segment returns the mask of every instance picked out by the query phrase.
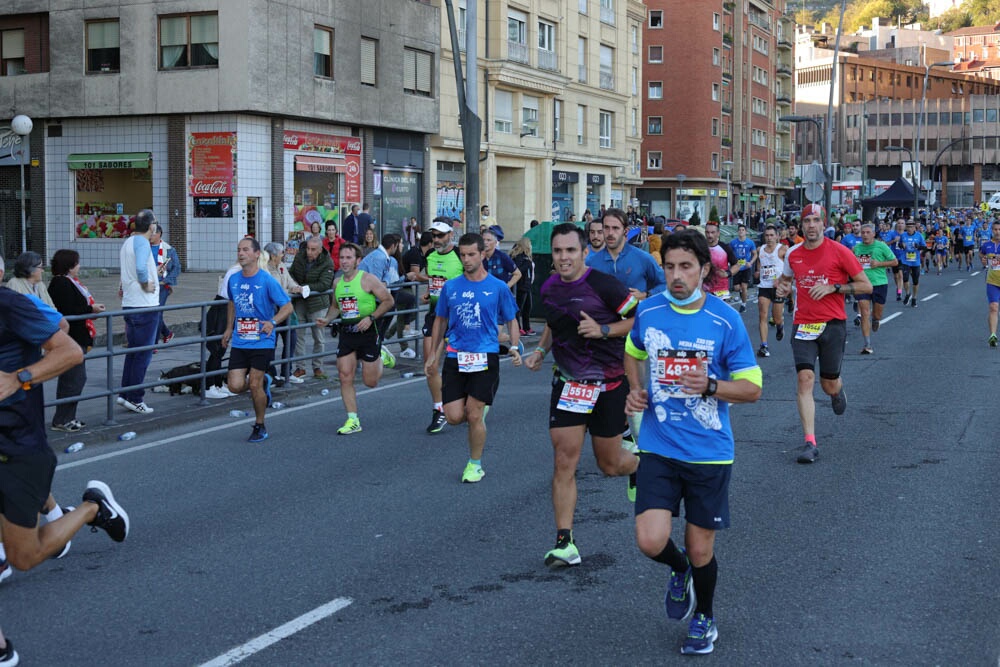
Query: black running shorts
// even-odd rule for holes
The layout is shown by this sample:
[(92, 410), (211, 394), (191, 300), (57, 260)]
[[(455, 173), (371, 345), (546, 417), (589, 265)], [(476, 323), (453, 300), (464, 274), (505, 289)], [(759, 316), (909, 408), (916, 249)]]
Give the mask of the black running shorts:
[(808, 370), (815, 371), (816, 360), (819, 359), (819, 372), (822, 379), (834, 380), (840, 377), (846, 339), (846, 320), (833, 320), (828, 322), (825, 328), (818, 338), (814, 340), (802, 340), (796, 337), (800, 325), (794, 325), (792, 333), (792, 349), (797, 371)]
[(445, 404), (471, 397), (487, 405), (492, 405), (499, 385), (499, 354), (489, 353), (487, 357), (487, 370), (470, 373), (463, 373), (459, 371), (458, 360), (454, 357), (446, 357), (442, 371), (442, 397)]
[(679, 516), (680, 504), (684, 501), (686, 521), (702, 528), (712, 530), (728, 528), (730, 524), (728, 491), (732, 464), (710, 464), (688, 463), (642, 451), (637, 472), (637, 488), (635, 508), (636, 516), (649, 509), (669, 510), (673, 516)]
[(611, 381), (612, 385), (617, 384), (613, 389), (601, 391), (592, 412), (588, 414), (558, 409), (559, 400), (566, 383), (555, 373), (552, 382), (549, 416), (549, 429), (585, 425), (591, 436), (609, 438), (621, 435), (627, 427), (627, 421), (625, 415), (625, 401), (629, 390), (628, 382), (623, 378)]
[(231, 347), (228, 370), (240, 370), (255, 369), (266, 373), (274, 360), (275, 348), (244, 348)]
[(24, 454), (12, 455), (0, 455), (0, 513), (13, 524), (26, 528), (34, 528), (37, 524), (37, 519), (49, 495), (57, 461), (56, 456), (47, 444), (41, 449)]
[(351, 331), (352, 326), (341, 325), (337, 355), (338, 359), (356, 352), (358, 360), (366, 362), (374, 362), (381, 357), (382, 338), (376, 325), (372, 325), (364, 332)]

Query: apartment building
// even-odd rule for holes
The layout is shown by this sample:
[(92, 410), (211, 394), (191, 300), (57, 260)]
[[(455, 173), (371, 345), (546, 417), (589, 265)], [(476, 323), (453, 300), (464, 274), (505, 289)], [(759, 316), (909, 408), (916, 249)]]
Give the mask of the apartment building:
[(1000, 21), (996, 24), (991, 26), (969, 27), (960, 29), (947, 34), (954, 39), (953, 58), (955, 71), (979, 74), (993, 79), (1000, 80)]
[[(0, 218), (5, 256), (20, 252), (19, 194), (14, 191), (21, 159), (27, 167), (30, 214), (29, 247), (47, 256), (60, 247), (77, 249), (86, 267), (117, 266), (119, 246), (137, 209), (153, 207), (187, 270), (217, 270), (232, 264), (236, 240), (248, 233), (263, 241), (296, 239), (313, 222), (341, 221), (349, 204), (370, 202), (381, 232), (399, 230), (403, 217), (426, 217), (429, 189), (425, 180), (427, 138), (438, 132), (440, 3), (414, 0), (315, 3), (305, 0), (191, 0), (148, 3), (112, 0), (100, 4), (13, 0), (0, 8), (0, 127), (7, 127), (12, 116), (25, 113), (35, 121), (28, 149), (11, 151), (0, 163)], [(18, 139), (0, 130), (0, 145), (9, 146)]]
[(681, 3), (664, 0), (648, 0), (648, 18), (644, 26), (644, 129), (642, 170), (643, 184), (637, 198), (653, 214), (687, 219), (696, 212), (704, 222), (714, 205), (723, 219), (727, 217), (731, 203), (732, 211), (751, 211), (782, 207), (785, 194), (792, 185), (790, 125), (776, 121), (779, 116), (790, 113), (793, 100), (793, 23), (783, 1), (750, 0), (746, 2)]
[[(580, 220), (587, 208), (596, 214), (601, 206), (627, 206), (639, 182), (639, 152), (641, 141), (640, 51), (645, 8), (639, 0), (494, 0), (478, 2), (476, 31), (478, 111), (482, 124), (479, 202), (490, 205), (492, 214), (510, 237), (517, 238), (533, 220)], [(432, 210), (437, 214), (457, 217), (465, 206), (465, 165), (447, 16), (442, 13), (441, 88), (441, 134), (431, 140), (428, 173), (434, 186)], [(465, 52), (467, 3), (477, 0), (455, 0), (460, 50)]]

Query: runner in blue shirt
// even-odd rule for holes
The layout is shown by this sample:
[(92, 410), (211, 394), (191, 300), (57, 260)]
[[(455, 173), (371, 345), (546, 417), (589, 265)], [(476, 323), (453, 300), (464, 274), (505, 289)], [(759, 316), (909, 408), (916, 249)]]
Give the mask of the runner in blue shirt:
[(975, 221), (969, 220), (962, 228), (964, 240), (964, 244), (961, 249), (955, 248), (961, 251), (965, 255), (967, 267), (967, 272), (971, 272), (971, 266), (976, 249), (977, 226)]
[[(707, 241), (697, 232), (681, 231), (664, 239), (662, 251), (668, 287), (665, 293), (641, 302), (632, 329), (626, 340), (625, 372), (631, 388), (626, 401), (626, 411), (643, 415), (639, 434), (640, 462), (637, 473), (636, 532), (638, 546), (646, 556), (672, 569), (665, 601), (668, 617), (681, 620), (693, 613), (682, 654), (709, 654), (718, 635), (713, 608), (718, 567), (714, 554), (715, 531), (729, 526), (728, 489), (735, 447), (729, 419), (729, 403), (755, 402), (761, 396), (762, 376), (747, 332), (739, 316), (717, 297), (703, 293), (700, 285), (712, 266)], [(676, 547), (671, 537), (672, 518), (679, 515), (682, 500), (685, 506), (685, 551)]]
[(893, 277), (896, 287), (896, 301), (902, 301), (902, 270), (901, 266), (902, 258), (902, 251), (898, 244), (899, 238), (904, 230), (904, 225), (902, 220), (898, 220), (894, 228), (892, 228), (886, 223), (886, 229), (881, 236), (881, 240), (887, 244), (893, 252), (897, 260), (897, 265), (892, 268)]
[[(917, 296), (920, 273), (920, 252), (926, 248), (926, 242), (923, 235), (916, 231), (916, 222), (910, 218), (905, 224), (905, 232), (901, 234), (897, 242), (902, 256), (901, 260), (904, 288), (903, 306), (909, 303), (913, 308), (917, 308)], [(912, 293), (909, 287), (912, 280)]]
[(746, 224), (740, 223), (737, 228), (738, 237), (729, 242), (729, 246), (736, 258), (738, 269), (732, 280), (733, 287), (739, 290), (741, 301), (739, 312), (745, 312), (748, 295), (748, 286), (752, 280), (754, 264), (757, 258), (757, 248), (755, 243), (747, 237)]
[(276, 343), (275, 328), (287, 319), (293, 311), (291, 300), (276, 279), (268, 271), (259, 269), (260, 245), (254, 238), (246, 237), (237, 244), (237, 259), (242, 270), (231, 275), (228, 284), (229, 303), (227, 314), (228, 319), (222, 342), (224, 348), (232, 340), (227, 381), (230, 391), (237, 394), (249, 389), (256, 419), (248, 442), (261, 442), (269, 437), (264, 423), (266, 410), (271, 401), (270, 390), (271, 377), (266, 373), (273, 360)]
[(444, 413), (449, 424), (455, 425), (467, 422), (470, 457), (463, 472), (462, 483), (478, 483), (484, 476), (481, 460), (486, 438), (484, 419), (494, 399), (499, 383), (499, 360), (498, 321), (509, 328), (511, 337), (509, 353), (516, 367), (522, 363), (518, 352), (519, 332), (516, 321), (517, 311), (515, 298), (506, 284), (488, 273), (484, 265), (486, 243), (480, 234), (465, 234), (459, 239), (458, 250), (464, 273), (445, 282), (436, 306), (430, 350), (424, 369), (429, 373), (438, 366), (437, 351), (447, 334), (448, 343), (442, 374), (442, 393)]
[(851, 222), (844, 222), (844, 235), (841, 237), (840, 242), (849, 249), (853, 250), (854, 246), (861, 242), (861, 239), (853, 233), (853, 226)]

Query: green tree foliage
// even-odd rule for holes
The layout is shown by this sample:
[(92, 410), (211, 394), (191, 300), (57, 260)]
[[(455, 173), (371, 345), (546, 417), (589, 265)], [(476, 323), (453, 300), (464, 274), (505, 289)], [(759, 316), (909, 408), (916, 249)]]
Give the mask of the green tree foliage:
[(689, 225), (694, 226), (698, 226), (702, 223), (698, 211), (696, 209), (691, 216), (688, 221)]
[(717, 207), (713, 205), (710, 210), (708, 218), (709, 221), (720, 222), (719, 215)]
[[(881, 18), (894, 24), (898, 22), (904, 25), (917, 22), (931, 29), (940, 29), (946, 32), (964, 27), (975, 26), (991, 26), (1000, 20), (1000, 2), (996, 0), (965, 0), (960, 6), (930, 20), (922, 0), (853, 0), (848, 3), (844, 18), (846, 32), (851, 33), (860, 28), (871, 28), (872, 18)], [(797, 11), (795, 18), (797, 23), (807, 25), (818, 24), (822, 22), (830, 23), (835, 29), (839, 22), (840, 2), (833, 2), (823, 16), (804, 10)]]

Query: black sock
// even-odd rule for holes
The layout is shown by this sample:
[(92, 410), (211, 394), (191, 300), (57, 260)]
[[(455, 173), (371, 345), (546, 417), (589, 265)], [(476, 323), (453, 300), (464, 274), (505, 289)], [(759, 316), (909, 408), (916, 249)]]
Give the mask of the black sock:
[(693, 581), (696, 599), (696, 606), (695, 613), (700, 613), (710, 618), (714, 618), (713, 607), (713, 601), (717, 578), (717, 561), (713, 554), (712, 560), (703, 567), (692, 567)]
[(572, 543), (572, 533), (571, 529), (557, 529), (557, 542), (562, 541), (564, 538)]
[(666, 547), (657, 555), (652, 559), (658, 562), (666, 564), (674, 571), (682, 573), (686, 571), (690, 564), (686, 556), (676, 546), (672, 539), (668, 539)]

